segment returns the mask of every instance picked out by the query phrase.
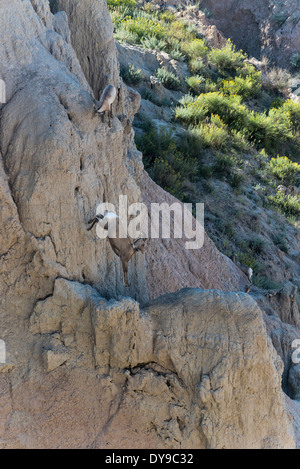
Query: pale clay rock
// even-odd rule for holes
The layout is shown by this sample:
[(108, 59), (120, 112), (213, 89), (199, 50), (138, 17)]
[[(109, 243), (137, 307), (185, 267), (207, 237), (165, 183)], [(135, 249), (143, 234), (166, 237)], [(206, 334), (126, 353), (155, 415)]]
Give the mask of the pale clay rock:
[[(207, 236), (201, 253), (186, 252), (178, 240), (153, 244), (146, 257), (136, 255), (130, 266), (131, 288), (123, 288), (121, 265), (108, 244), (86, 231), (86, 221), (94, 216), (97, 204), (105, 199), (117, 204), (120, 193), (128, 195), (129, 203), (175, 200), (152, 182), (144, 172), (140, 155), (134, 145), (131, 123), (139, 104), (139, 96), (122, 85), (109, 15), (104, 0), (56, 0), (53, 17), (46, 0), (3, 0), (0, 6), (0, 27), (1, 31), (0, 68), (7, 86), (7, 104), (1, 108), (0, 185), (1, 212), (0, 235), (0, 333), (7, 346), (7, 364), (0, 375), (0, 448), (219, 448), (223, 447), (294, 448), (295, 440), (280, 384), (283, 366), (268, 337), (261, 311), (251, 296), (236, 292), (244, 289), (245, 279), (229, 259), (219, 253)], [(101, 123), (93, 111), (101, 90), (108, 81), (114, 83), (120, 92), (111, 129)], [(188, 286), (220, 289), (216, 291), (191, 290), (175, 291)], [(148, 300), (168, 291), (176, 292), (147, 304)], [(66, 11), (71, 32), (67, 31), (66, 15), (59, 15), (60, 8)]]
[[(120, 400), (118, 413), (106, 414), (109, 423), (96, 439), (96, 447), (143, 447), (178, 448), (179, 442), (185, 448), (277, 448), (294, 446), (291, 423), (285, 409), (284, 397), (280, 389), (280, 375), (282, 365), (267, 336), (262, 314), (255, 301), (248, 295), (196, 289), (186, 289), (156, 299), (141, 309), (138, 303), (128, 298), (107, 301), (89, 286), (61, 279), (57, 279), (53, 296), (38, 303), (31, 318), (31, 331), (35, 333), (37, 350), (47, 340), (50, 334), (63, 342), (73, 332), (75, 338), (69, 353), (71, 357), (64, 367), (56, 367), (56, 379), (66, 373), (77, 391), (76, 371), (82, 371), (91, 385), (100, 375), (107, 378), (99, 382), (90, 399), (90, 411), (98, 414), (97, 395), (102, 396), (102, 411), (107, 408), (105, 402)], [(44, 320), (54, 308), (60, 310), (60, 321), (53, 317), (52, 323)], [(82, 415), (86, 410), (84, 402), (75, 409), (81, 419), (88, 419)], [(43, 387), (44, 392), (48, 393), (47, 386), (51, 386), (51, 372)], [(64, 394), (74, 392), (74, 387), (65, 389)], [(64, 414), (70, 407), (66, 398)], [(247, 401), (240, 389), (247, 390)], [(99, 430), (102, 424), (100, 420), (97, 425)], [(256, 420), (252, 408), (256, 408)], [(108, 375), (112, 380), (108, 385)], [(91, 344), (89, 337), (94, 337)]]

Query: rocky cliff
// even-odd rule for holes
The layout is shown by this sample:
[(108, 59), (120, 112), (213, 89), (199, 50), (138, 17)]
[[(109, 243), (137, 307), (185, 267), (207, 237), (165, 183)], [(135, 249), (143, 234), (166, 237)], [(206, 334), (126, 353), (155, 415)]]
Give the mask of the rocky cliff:
[[(184, 251), (183, 240), (152, 240), (145, 260), (139, 252), (130, 263), (130, 289), (123, 287), (121, 264), (107, 243), (86, 230), (86, 222), (92, 217), (99, 202), (111, 202), (118, 208), (119, 194), (127, 195), (129, 203), (143, 201), (147, 203), (175, 200), (155, 185), (144, 172), (140, 153), (135, 149), (131, 124), (139, 103), (139, 94), (122, 84), (109, 14), (104, 0), (58, 0), (50, 3), (46, 0), (13, 0), (0, 3), (0, 72), (7, 85), (7, 103), (1, 107), (0, 150), (1, 157), (0, 174), (1, 225), (0, 250), (0, 338), (5, 341), (7, 360), (0, 367), (0, 393), (2, 402), (0, 424), (0, 444), (2, 448), (102, 448), (106, 447), (211, 448), (227, 447), (294, 448), (295, 439), (280, 384), (282, 365), (268, 337), (261, 310), (250, 296), (236, 292), (244, 290), (247, 281), (230, 260), (221, 254), (206, 235), (203, 249), (196, 253)], [(119, 91), (111, 129), (94, 112), (94, 107), (106, 82), (113, 82)], [(175, 293), (155, 299), (159, 294)], [(186, 286), (197, 288), (178, 291)]]
[(263, 0), (256, 1), (244, 0), (240, 1), (234, 0), (228, 0), (225, 2), (217, 0), (202, 0), (201, 5), (209, 11), (211, 17), (210, 21), (217, 26), (224, 35), (231, 38), (237, 45), (248, 53), (258, 59), (264, 54), (279, 66), (290, 66), (292, 58), (294, 54), (299, 54), (300, 44), (300, 29), (299, 2), (295, 0), (278, 1), (274, 0)]

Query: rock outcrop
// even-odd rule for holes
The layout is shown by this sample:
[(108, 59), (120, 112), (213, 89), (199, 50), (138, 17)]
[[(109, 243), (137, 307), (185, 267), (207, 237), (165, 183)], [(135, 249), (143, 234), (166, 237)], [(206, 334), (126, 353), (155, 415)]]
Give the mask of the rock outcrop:
[[(26, 269), (39, 272), (39, 280), (34, 281), (30, 295), (34, 298), (45, 296), (51, 292), (54, 278), (58, 275), (68, 278), (97, 285), (103, 294), (112, 295), (125, 292), (122, 286), (122, 273), (119, 261), (106, 242), (98, 240), (95, 234), (86, 232), (86, 221), (94, 216), (97, 204), (106, 201), (114, 204), (118, 210), (119, 194), (127, 194), (129, 204), (140, 200), (140, 190), (136, 182), (136, 173), (142, 170), (140, 156), (133, 146), (133, 131), (127, 131), (132, 113), (126, 113), (126, 123), (115, 118), (111, 129), (101, 123), (93, 108), (94, 102), (93, 93), (82, 71), (74, 50), (60, 35), (50, 28), (56, 17), (49, 12), (47, 28), (29, 2), (7, 2), (1, 8), (1, 28), (2, 32), (1, 67), (3, 77), (7, 84), (7, 104), (2, 108), (1, 125), (1, 151), (11, 196), (10, 205), (2, 216), (5, 232), (1, 253), (5, 254), (2, 260), (6, 270), (12, 273), (10, 249), (18, 250), (17, 235), (22, 232), (24, 240), (31, 248), (31, 261), (25, 256)], [(144, 277), (143, 256), (136, 256), (132, 262), (140, 271), (132, 283), (136, 286), (130, 293), (142, 301), (147, 299)], [(26, 289), (34, 277), (34, 273), (20, 280)], [(129, 153), (135, 161), (134, 168), (129, 166), (127, 159)], [(11, 38), (12, 22), (15, 23), (16, 38)], [(22, 258), (22, 254), (18, 258), (18, 269), (21, 270)], [(130, 105), (130, 93), (122, 98)], [(42, 277), (46, 280), (41, 288)], [(23, 254), (30, 250), (22, 248)], [(41, 290), (35, 294), (34, 289)]]
[[(86, 222), (94, 215), (98, 202), (111, 202), (118, 211), (119, 194), (127, 195), (129, 202), (173, 202), (173, 198), (160, 189), (145, 175), (140, 154), (135, 148), (131, 123), (141, 99), (136, 92), (125, 87), (120, 79), (112, 29), (105, 1), (83, 0), (51, 2), (52, 13), (47, 0), (3, 0), (0, 5), (1, 48), (0, 57), (1, 77), (7, 84), (7, 103), (1, 107), (0, 148), (0, 338), (6, 343), (7, 363), (0, 367), (0, 448), (218, 448), (223, 447), (294, 448), (295, 441), (280, 385), (282, 365), (267, 335), (260, 309), (248, 295), (233, 292), (244, 289), (246, 280), (230, 260), (221, 255), (207, 236), (201, 252), (194, 254), (183, 250), (184, 240), (159, 240), (151, 246), (146, 258), (139, 254), (132, 259), (129, 272), (131, 287), (125, 290), (121, 265), (108, 243), (86, 229)], [(120, 89), (111, 129), (101, 122), (93, 110), (99, 91), (108, 80)], [(217, 289), (221, 291), (185, 290), (157, 299), (158, 295), (190, 286)]]
[(37, 303), (29, 319), (29, 331), (35, 338), (26, 379), (13, 380), (11, 392), (7, 392), (11, 377), (5, 373), (1, 379), (3, 402), (0, 435), (2, 447), (34, 448), (209, 448), (294, 448), (293, 430), (286, 409), (280, 381), (281, 363), (268, 338), (260, 309), (248, 295), (196, 289), (187, 289), (158, 298), (141, 309), (133, 299), (105, 300), (90, 286), (63, 279), (57, 279), (51, 296)]
[(254, 298), (265, 313), (264, 318), (267, 328), (268, 333), (277, 352), (281, 358), (284, 365), (282, 376), (282, 386), (287, 395), (294, 399), (299, 399), (300, 395), (300, 368), (298, 363), (294, 363), (292, 357), (295, 350), (292, 346), (293, 342), (299, 340), (300, 336), (300, 320), (299, 309), (296, 298), (298, 288), (290, 282), (287, 282), (281, 289), (261, 294), (253, 293)]
[(279, 66), (290, 66), (292, 55), (299, 54), (300, 46), (300, 36), (299, 3), (297, 0), (290, 0), (283, 2), (279, 2), (272, 0), (238, 0), (231, 0), (224, 2), (220, 0), (203, 0), (200, 4), (204, 7), (211, 13), (212, 17), (210, 20), (226, 37), (232, 38), (233, 42), (249, 54), (259, 59), (262, 55), (266, 55)]

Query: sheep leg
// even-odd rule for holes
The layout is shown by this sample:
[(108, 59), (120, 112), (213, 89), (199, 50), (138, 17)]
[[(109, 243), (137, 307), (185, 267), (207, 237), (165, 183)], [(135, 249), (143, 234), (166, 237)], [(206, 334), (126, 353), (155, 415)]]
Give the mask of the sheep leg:
[(111, 129), (111, 111), (109, 110), (108, 112), (109, 126)]
[(104, 116), (105, 112), (103, 112), (102, 115), (102, 123), (104, 123)]
[(131, 285), (128, 282), (128, 262), (122, 260), (122, 265), (124, 277), (124, 284), (127, 288), (128, 287)]

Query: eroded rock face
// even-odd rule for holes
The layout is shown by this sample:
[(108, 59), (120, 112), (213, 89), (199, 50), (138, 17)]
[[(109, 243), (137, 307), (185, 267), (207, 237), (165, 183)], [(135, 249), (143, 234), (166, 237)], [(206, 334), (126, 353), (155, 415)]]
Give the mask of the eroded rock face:
[(0, 433), (2, 447), (65, 448), (93, 447), (100, 448), (294, 448), (294, 438), (291, 423), (286, 412), (284, 399), (280, 384), (281, 364), (267, 336), (261, 312), (249, 295), (196, 289), (187, 289), (158, 298), (141, 310), (138, 303), (128, 297), (108, 301), (101, 297), (91, 286), (57, 278), (52, 296), (37, 303), (29, 320), (29, 331), (35, 338), (26, 379), (15, 382), (10, 394), (5, 395), (4, 418), (6, 425)]
[(118, 64), (116, 54), (116, 48), (113, 36), (113, 27), (105, 1), (91, 0), (50, 0), (51, 9), (54, 13), (65, 11), (68, 16), (71, 34), (71, 42), (79, 60), (83, 71), (88, 81), (94, 92), (96, 99), (100, 99), (101, 93), (105, 86), (109, 83), (115, 83), (119, 81)]
[[(36, 295), (42, 297), (52, 290), (50, 278), (60, 275), (80, 281), (90, 282), (99, 287), (103, 294), (112, 295), (125, 292), (122, 283), (122, 273), (119, 260), (111, 250), (107, 242), (98, 240), (95, 233), (86, 233), (86, 222), (93, 217), (98, 203), (108, 201), (118, 208), (119, 194), (128, 195), (128, 203), (140, 201), (140, 190), (136, 182), (137, 175), (142, 169), (140, 157), (133, 146), (133, 134), (130, 124), (133, 113), (127, 112), (125, 122), (115, 117), (111, 130), (94, 112), (94, 98), (72, 47), (54, 30), (46, 28), (41, 20), (29, 2), (13, 1), (1, 6), (1, 29), (2, 33), (1, 66), (3, 77), (7, 84), (8, 102), (2, 109), (1, 126), (1, 149), (5, 171), (8, 175), (7, 192), (11, 192), (10, 208), (1, 216), (9, 218), (14, 231), (11, 218), (16, 213), (16, 223), (20, 223), (24, 237), (34, 253), (35, 265), (42, 264), (39, 276), (47, 277), (47, 287)], [(132, 281), (134, 288), (130, 293), (143, 300), (147, 299), (144, 277), (143, 256), (135, 256), (130, 265), (139, 265), (139, 277)], [(13, 243), (16, 250), (15, 235), (11, 242), (7, 242), (7, 236), (3, 236), (1, 253), (8, 253)], [(13, 256), (5, 256), (6, 270), (10, 272), (9, 261)], [(128, 153), (136, 163), (130, 166), (126, 160)], [(48, 28), (54, 20), (49, 10)], [(137, 285), (140, 281), (143, 286), (139, 297)], [(12, 29), (16, 31), (17, 39), (11, 37)], [(130, 108), (131, 98), (129, 94), (126, 101)], [(31, 280), (26, 276), (27, 287)], [(39, 281), (31, 288), (38, 288)], [(30, 264), (26, 258), (27, 270)], [(105, 282), (107, 276), (112, 280)], [(29, 295), (35, 296), (33, 291)]]
[(280, 66), (290, 66), (290, 61), (293, 54), (299, 53), (300, 41), (299, 1), (295, 0), (290, 0), (283, 2), (277, 2), (273, 0), (230, 0), (225, 2), (221, 0), (203, 0), (202, 6), (207, 8), (212, 14), (211, 20), (226, 37), (232, 38), (233, 42), (249, 54), (255, 56), (258, 60), (262, 55), (266, 55)]
[(264, 313), (264, 320), (267, 328), (268, 334), (278, 354), (282, 360), (284, 366), (282, 376), (282, 386), (286, 394), (293, 399), (299, 399), (300, 393), (300, 369), (299, 364), (293, 362), (293, 354), (295, 350), (292, 343), (300, 338), (300, 319), (299, 310), (296, 299), (298, 287), (290, 282), (286, 282), (281, 289), (267, 292), (251, 292), (251, 294)]
[[(244, 287), (246, 280), (227, 258), (219, 253), (213, 243), (206, 237), (203, 250), (195, 255), (183, 252), (180, 242), (159, 241), (150, 248), (146, 261), (140, 253), (131, 260), (129, 273), (131, 287), (125, 291), (121, 264), (106, 241), (99, 240), (94, 232), (87, 233), (86, 223), (94, 214), (98, 202), (108, 201), (118, 206), (119, 194), (128, 195), (128, 202), (174, 200), (144, 176), (141, 158), (134, 145), (131, 123), (139, 104), (139, 95), (121, 84), (111, 129), (99, 120), (93, 109), (98, 90), (112, 69), (112, 78), (118, 86), (118, 70), (114, 56), (111, 24), (101, 26), (108, 16), (105, 1), (65, 2), (67, 12), (52, 14), (46, 0), (9, 0), (1, 2), (0, 11), (1, 44), (0, 51), (1, 74), (7, 85), (7, 102), (1, 109), (0, 160), (0, 338), (6, 342), (8, 366), (0, 366), (0, 395), (1, 399), (0, 444), (2, 448), (203, 447), (294, 447), (294, 442), (280, 387), (281, 366), (267, 338), (259, 309), (249, 297), (233, 293), (186, 291), (158, 300), (141, 310), (139, 305), (160, 294), (189, 286), (238, 290)], [(94, 21), (95, 35), (90, 30), (91, 44), (86, 43), (81, 52), (76, 28), (80, 28), (84, 37), (87, 18)], [(84, 66), (84, 53), (94, 46), (96, 54), (105, 51), (106, 56), (95, 60), (93, 67)], [(249, 407), (244, 406), (244, 395), (249, 392)], [(71, 25), (71, 35), (68, 28), (67, 15)]]

